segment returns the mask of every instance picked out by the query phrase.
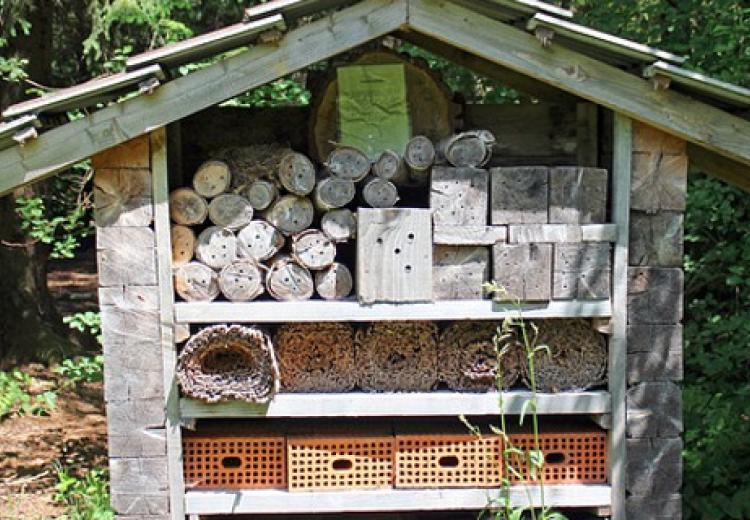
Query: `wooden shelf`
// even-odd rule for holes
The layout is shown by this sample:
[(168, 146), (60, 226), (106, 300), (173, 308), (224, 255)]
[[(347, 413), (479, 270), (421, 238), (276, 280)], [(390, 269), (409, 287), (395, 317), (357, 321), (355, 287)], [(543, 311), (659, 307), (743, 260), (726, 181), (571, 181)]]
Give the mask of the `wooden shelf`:
[[(425, 393), (350, 393), (328, 394), (279, 394), (268, 404), (253, 404), (236, 401), (212, 404), (192, 399), (180, 399), (181, 416), (186, 419), (262, 417), (281, 418), (342, 417), (419, 416), (499, 415), (499, 396), (498, 392), (484, 393), (460, 393), (444, 391)], [(554, 394), (537, 394), (537, 409), (539, 414), (574, 414), (597, 415), (609, 413), (611, 405), (609, 393), (604, 391), (591, 391)], [(520, 414), (524, 404), (532, 395), (527, 391), (513, 391), (502, 394), (506, 414)]]
[[(387, 489), (387, 490), (307, 492), (290, 492), (283, 490), (246, 490), (188, 491), (185, 496), (186, 514), (274, 514), (399, 511), (480, 510), (498, 498), (499, 490), (483, 489), (444, 489), (406, 490)], [(611, 502), (611, 488), (607, 485), (546, 485), (544, 489), (545, 505), (558, 508), (573, 507), (608, 507)], [(514, 506), (540, 505), (539, 487), (514, 486), (511, 490), (511, 501)]]
[[(462, 320), (466, 319), (483, 320), (502, 319), (509, 315), (517, 316), (519, 311), (514, 305), (497, 303), (490, 300), (458, 300), (427, 303), (360, 305), (356, 300), (329, 301), (320, 300), (310, 300), (298, 302), (263, 301), (244, 302), (175, 303), (175, 320), (181, 323), (198, 323), (241, 322), (262, 323), (333, 321), (382, 321), (433, 320)], [(569, 301), (554, 301), (535, 304), (524, 304), (521, 308), (522, 315), (526, 318), (603, 317), (611, 317), (611, 304), (609, 300), (584, 301), (573, 300)]]

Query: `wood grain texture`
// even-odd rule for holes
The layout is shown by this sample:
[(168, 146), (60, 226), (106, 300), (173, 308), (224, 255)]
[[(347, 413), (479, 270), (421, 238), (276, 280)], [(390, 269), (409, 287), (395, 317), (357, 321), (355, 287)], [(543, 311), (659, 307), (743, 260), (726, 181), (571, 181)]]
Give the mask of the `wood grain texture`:
[(493, 245), (493, 280), (503, 286), (512, 297), (521, 299), (523, 301), (542, 301), (551, 299), (552, 259), (552, 244), (504, 244)]
[(491, 181), (491, 221), (493, 225), (511, 224), (548, 223), (548, 198), (549, 170), (545, 167), (504, 167), (490, 169)]
[(119, 168), (143, 168), (148, 169), (150, 166), (150, 144), (148, 135), (141, 135), (126, 142), (99, 152), (92, 157), (92, 167), (96, 170), (108, 168), (118, 169)]
[(683, 273), (681, 268), (633, 267), (628, 270), (628, 323), (671, 324), (681, 322), (683, 317)]
[(558, 167), (550, 169), (549, 221), (553, 223), (574, 224), (593, 224), (606, 222), (608, 182), (608, 173), (605, 169), (576, 167)]
[(632, 208), (652, 213), (662, 210), (684, 211), (686, 207), (688, 160), (687, 155), (664, 155), (660, 153), (655, 152), (651, 153), (633, 153)]
[(137, 244), (123, 243), (120, 247), (113, 249), (100, 249), (97, 253), (97, 259), (99, 283), (100, 287), (107, 287), (125, 285), (156, 285), (156, 259), (154, 247), (142, 247)]
[[(628, 469), (627, 488), (629, 492), (637, 496), (666, 495), (679, 492), (682, 484), (682, 440), (678, 438), (666, 438), (662, 439), (628, 439), (628, 452), (632, 454), (628, 461)], [(654, 518), (649, 513), (648, 518)]]
[(432, 258), (431, 223), (430, 211), (422, 209), (369, 209), (359, 208), (358, 213), (357, 246), (357, 295), (361, 303), (367, 304), (379, 302), (412, 302), (432, 300)]
[(627, 498), (626, 504), (627, 518), (649, 518), (655, 520), (678, 520), (683, 518), (682, 505), (682, 495), (675, 493), (663, 495), (655, 494), (649, 494), (644, 496), (636, 495), (632, 495)]
[(490, 251), (488, 247), (470, 247), (442, 246), (438, 245), (433, 247), (433, 295), (435, 300), (474, 299), (480, 299), (485, 298), (483, 284), (489, 281), (490, 273)]
[(682, 392), (680, 387), (673, 382), (643, 382), (630, 387), (627, 392), (627, 434), (629, 438), (658, 437), (679, 437), (683, 430), (682, 407)]
[(430, 206), (433, 212), (433, 221), (436, 226), (485, 226), (488, 222), (489, 173), (485, 170), (468, 167), (461, 168), (441, 166), (434, 166), (432, 172), (430, 194)]
[(628, 384), (643, 382), (670, 381), (681, 381), (683, 377), (683, 353), (682, 348), (683, 332), (682, 325), (628, 325)]
[(611, 249), (609, 243), (583, 243), (579, 244), (554, 244), (553, 299), (608, 299), (611, 294)]
[(94, 219), (99, 226), (147, 226), (151, 223), (153, 214), (153, 207), (151, 203), (151, 175), (148, 169), (102, 169), (96, 170), (94, 181)]
[(662, 211), (653, 214), (637, 211), (632, 211), (630, 229), (630, 250), (629, 263), (634, 266), (643, 265), (665, 267), (681, 267), (683, 262), (684, 244), (684, 218), (681, 212)]
[(507, 226), (438, 226), (436, 225), (433, 230), (433, 243), (440, 245), (493, 245), (496, 243), (505, 241), (507, 236)]

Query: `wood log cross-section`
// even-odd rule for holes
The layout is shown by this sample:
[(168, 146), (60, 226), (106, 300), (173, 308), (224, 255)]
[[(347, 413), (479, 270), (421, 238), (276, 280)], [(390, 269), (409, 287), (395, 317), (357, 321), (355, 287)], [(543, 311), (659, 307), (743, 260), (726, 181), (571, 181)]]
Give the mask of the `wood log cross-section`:
[(231, 183), (231, 173), (227, 164), (218, 160), (209, 160), (200, 165), (193, 177), (193, 187), (198, 194), (206, 198), (213, 198), (227, 191)]
[(193, 259), (195, 247), (197, 240), (195, 234), (192, 229), (186, 226), (176, 225), (171, 225), (170, 232), (172, 251), (172, 267), (178, 267), (187, 264)]
[(196, 256), (198, 260), (214, 269), (220, 269), (228, 265), (237, 258), (237, 242), (235, 234), (230, 230), (217, 227), (218, 226), (211, 226), (200, 233), (196, 247)]
[(331, 265), (335, 259), (336, 253), (336, 247), (332, 240), (321, 231), (316, 229), (308, 229), (293, 236), (291, 246), (293, 258), (299, 263), (310, 270), (321, 270)]
[(439, 162), (447, 162), (456, 167), (482, 167), (488, 163), (492, 155), (492, 148), (495, 142), (495, 138), (493, 134), (486, 130), (473, 131), (465, 132), (442, 139), (436, 146), (436, 150)]
[(189, 302), (200, 301), (205, 302), (214, 300), (219, 295), (220, 291), (217, 273), (209, 267), (199, 262), (191, 262), (176, 269), (174, 275), (174, 282), (175, 290), (182, 299)]
[(233, 262), (222, 269), (219, 275), (219, 286), (223, 295), (230, 301), (249, 301), (254, 299), (264, 292), (263, 273), (259, 266), (253, 260), (245, 259), (241, 259)]
[(318, 294), (325, 300), (338, 300), (343, 299), (350, 295), (353, 288), (353, 280), (352, 275), (349, 269), (346, 265), (335, 262), (323, 270), (315, 272), (315, 287)]
[(208, 205), (205, 199), (191, 188), (178, 188), (171, 193), (169, 197), (169, 202), (170, 216), (173, 222), (181, 225), (190, 226), (200, 225), (205, 221), (208, 215)]
[(94, 179), (94, 215), (97, 225), (101, 227), (116, 226), (147, 226), (152, 222), (153, 211), (151, 201), (151, 175), (148, 169), (98, 169)]
[(425, 185), (429, 182), (430, 174), (430, 170), (436, 158), (436, 151), (433, 142), (428, 138), (422, 135), (417, 135), (410, 140), (407, 144), (404, 156), (404, 161), (408, 168), (410, 183), (416, 185)]
[(356, 187), (353, 181), (332, 176), (322, 177), (315, 187), (313, 197), (316, 209), (323, 211), (339, 208), (347, 205), (353, 200), (356, 193)]
[(401, 155), (393, 150), (385, 150), (374, 163), (372, 167), (372, 173), (377, 176), (383, 179), (391, 182), (397, 185), (407, 184), (409, 179), (407, 167)]
[(399, 199), (398, 190), (395, 184), (383, 178), (375, 176), (371, 176), (363, 182), (362, 193), (362, 197), (367, 204), (374, 208), (387, 208), (395, 206)]
[(295, 261), (290, 257), (286, 255), (280, 255), (271, 262), (270, 269), (266, 277), (266, 286), (268, 294), (276, 300), (285, 301), (293, 301), (306, 300), (311, 298), (314, 292), (314, 280), (309, 270)]
[(281, 158), (278, 167), (278, 177), (279, 181), (284, 188), (291, 193), (300, 196), (305, 196), (312, 192), (315, 185), (316, 172), (313, 163), (304, 155), (300, 153), (290, 151)]
[(210, 221), (215, 225), (219, 227), (235, 231), (245, 226), (252, 220), (253, 214), (253, 207), (245, 197), (235, 194), (221, 194), (215, 198), (209, 203), (208, 212)]
[(350, 210), (345, 208), (329, 210), (321, 217), (321, 230), (336, 243), (346, 242), (356, 236), (356, 226), (357, 226), (355, 214)]
[(275, 202), (264, 214), (265, 219), (280, 231), (283, 235), (291, 235), (302, 231), (310, 227), (313, 221), (314, 215), (314, 208), (312, 202), (307, 198), (289, 194), (282, 197)]
[(244, 188), (239, 191), (248, 201), (255, 211), (259, 211), (267, 209), (278, 197), (279, 193), (276, 184), (268, 180), (263, 179), (259, 179), (251, 182)]
[(325, 165), (328, 171), (333, 175), (339, 178), (349, 180), (354, 182), (358, 182), (364, 179), (370, 171), (371, 167), (370, 159), (361, 151), (356, 148), (349, 146), (337, 146), (330, 154), (327, 159)]
[(238, 255), (242, 257), (252, 259), (257, 262), (267, 260), (276, 255), (285, 244), (285, 238), (274, 226), (263, 220), (253, 220), (237, 233), (237, 239)]

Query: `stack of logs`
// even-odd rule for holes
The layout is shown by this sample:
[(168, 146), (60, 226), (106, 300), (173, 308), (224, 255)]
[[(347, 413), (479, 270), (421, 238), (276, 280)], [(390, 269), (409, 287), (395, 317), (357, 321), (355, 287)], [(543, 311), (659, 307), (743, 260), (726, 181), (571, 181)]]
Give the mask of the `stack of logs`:
[[(604, 336), (597, 332), (587, 320), (557, 319), (526, 323), (528, 350), (521, 340), (520, 328), (515, 327), (496, 341), (499, 324), (495, 322), (456, 322), (447, 324), (440, 333), (435, 322), (376, 322), (357, 326), (347, 323), (297, 323), (281, 325), (275, 332), (273, 349), (278, 357), (281, 389), (286, 392), (346, 392), (356, 388), (368, 392), (407, 391), (428, 391), (442, 384), (457, 392), (482, 392), (511, 387), (519, 381), (530, 387), (529, 359), (526, 352), (544, 344), (547, 349), (537, 349), (534, 359), (537, 389), (544, 392), (583, 390), (606, 382), (607, 351)], [(195, 350), (208, 336), (218, 341), (226, 326), (215, 326), (200, 331), (189, 344), (191, 357), (201, 357)], [(216, 373), (209, 373), (202, 377), (195, 377), (196, 366), (181, 363), (178, 372), (190, 367), (192, 380), (218, 381)], [(193, 392), (183, 385), (186, 394), (201, 398), (206, 395)], [(267, 364), (256, 368), (263, 371), (275, 366)], [(206, 370), (217, 367), (203, 363)], [(181, 375), (180, 381), (191, 379)], [(235, 334), (228, 338), (235, 342)]]

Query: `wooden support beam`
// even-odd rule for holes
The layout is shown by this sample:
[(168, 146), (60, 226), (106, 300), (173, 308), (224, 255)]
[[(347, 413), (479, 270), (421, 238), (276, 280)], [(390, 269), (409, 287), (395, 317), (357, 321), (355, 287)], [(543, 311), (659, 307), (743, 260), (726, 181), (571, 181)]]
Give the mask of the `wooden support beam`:
[(279, 42), (272, 45), (263, 45), (167, 83), (150, 95), (133, 98), (47, 132), (23, 147), (16, 146), (0, 152), (0, 197), (19, 186), (43, 179), (92, 155), (154, 129), (165, 125), (315, 63), (392, 32), (406, 23), (406, 2), (390, 0), (366, 0), (353, 6), (290, 32)]
[(503, 23), (495, 21), (457, 5), (441, 0), (409, 0), (409, 25), (414, 31), (457, 47), (479, 57), (597, 103), (629, 117), (644, 122), (667, 132), (741, 162), (750, 164), (750, 122), (671, 90), (655, 92), (649, 82), (617, 68), (560, 46), (547, 49), (541, 48), (533, 35)]
[(711, 175), (738, 187), (746, 192), (750, 192), (750, 166), (733, 160), (711, 151), (693, 144), (688, 144), (687, 151), (690, 167), (704, 173)]

